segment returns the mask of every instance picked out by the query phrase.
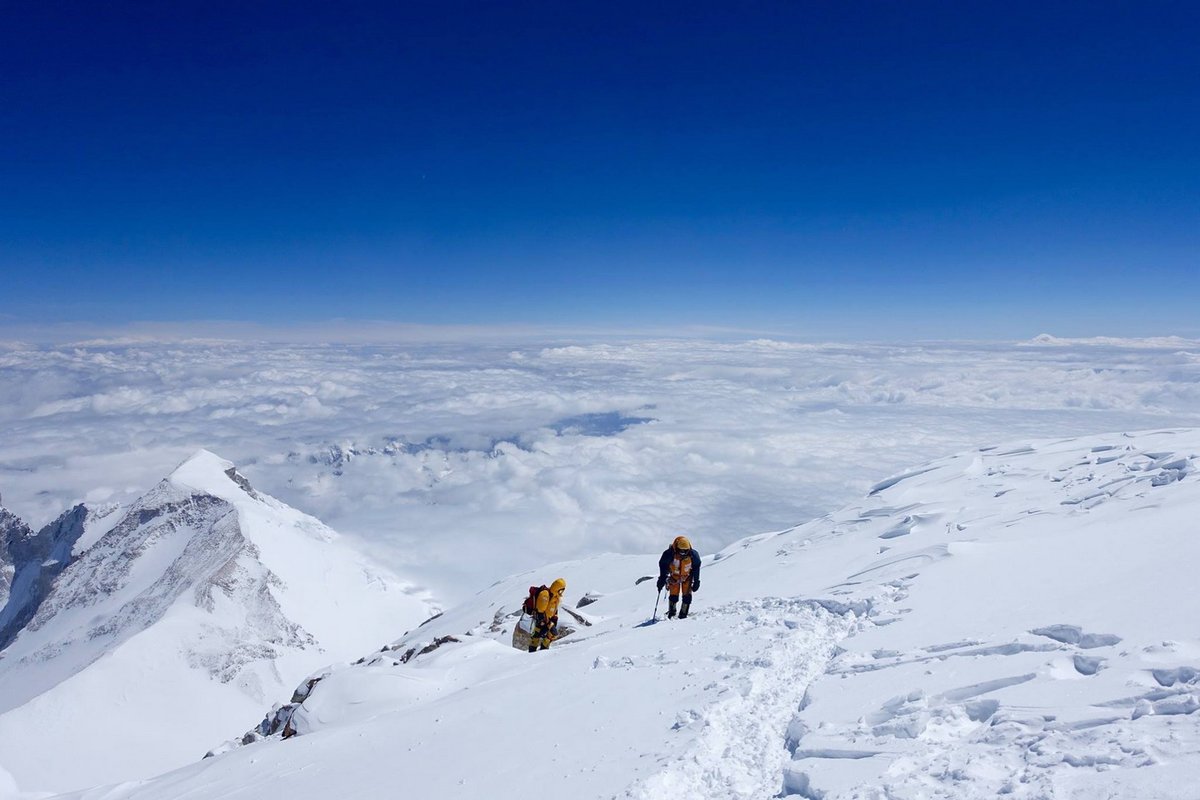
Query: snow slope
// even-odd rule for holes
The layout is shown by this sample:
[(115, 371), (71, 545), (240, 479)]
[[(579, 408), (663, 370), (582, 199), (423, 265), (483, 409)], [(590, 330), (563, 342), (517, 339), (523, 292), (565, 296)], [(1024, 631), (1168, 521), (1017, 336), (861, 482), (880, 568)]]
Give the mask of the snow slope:
[[(84, 542), (11, 643), (0, 654), (0, 764), (23, 789), (63, 790), (153, 774), (194, 760), (238, 718), (251, 723), (263, 705), (286, 690), (297, 678), (330, 658), (349, 657), (400, 627), (430, 614), (428, 597), (369, 565), (320, 522), (255, 491), (230, 463), (201, 450), (114, 521), (111, 514), (96, 520), (99, 531), (75, 524), (71, 537), (57, 539), (56, 565), (70, 559), (73, 544)], [(76, 521), (85, 519), (81, 506), (69, 513)]]
[[(382, 796), (519, 798), (531, 793), (576, 798), (963, 798), (1198, 798), (1200, 788), (1200, 644), (1194, 574), (1200, 551), (1194, 525), (1200, 511), (1200, 430), (1178, 430), (990, 447), (944, 459), (883, 481), (857, 504), (792, 530), (750, 537), (706, 559), (692, 619), (645, 624), (654, 603), (653, 583), (635, 581), (656, 571), (656, 558), (603, 555), (505, 579), (356, 664), (323, 670), (290, 721), (299, 736), (249, 744), (149, 781), (73, 793), (75, 800), (253, 798), (268, 790), (293, 799)], [(562, 575), (570, 598), (590, 595), (576, 632), (545, 653), (523, 654), (506, 645), (524, 589)]]

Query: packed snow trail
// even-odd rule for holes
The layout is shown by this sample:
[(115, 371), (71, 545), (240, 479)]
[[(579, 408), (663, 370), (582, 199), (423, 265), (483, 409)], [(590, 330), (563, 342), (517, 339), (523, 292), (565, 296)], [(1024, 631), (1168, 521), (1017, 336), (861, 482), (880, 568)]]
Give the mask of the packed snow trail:
[[(739, 644), (738, 653), (721, 651), (709, 657), (705, 641), (708, 631), (691, 636), (688, 648), (700, 648), (704, 655), (694, 667), (701, 679), (716, 682), (716, 701), (704, 708), (682, 710), (677, 725), (697, 727), (700, 731), (684, 749), (660, 759), (660, 771), (626, 793), (627, 797), (643, 800), (674, 800), (681, 797), (761, 798), (777, 795), (789, 757), (785, 734), (810, 682), (822, 673), (838, 641), (848, 633), (850, 623), (807, 601), (765, 598), (754, 601), (739, 601), (696, 615), (705, 619), (722, 619)], [(714, 667), (706, 672), (704, 660), (711, 657)], [(717, 641), (718, 648), (730, 640)]]

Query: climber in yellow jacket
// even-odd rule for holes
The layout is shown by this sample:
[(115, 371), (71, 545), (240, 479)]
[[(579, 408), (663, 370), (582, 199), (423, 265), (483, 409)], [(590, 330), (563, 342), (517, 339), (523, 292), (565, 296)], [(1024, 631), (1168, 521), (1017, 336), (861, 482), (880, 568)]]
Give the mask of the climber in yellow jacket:
[(677, 605), (682, 598), (682, 605), (678, 607), (678, 615), (680, 619), (686, 619), (689, 613), (693, 593), (699, 589), (701, 560), (697, 551), (693, 548), (689, 539), (682, 535), (676, 537), (668, 548), (663, 552), (659, 562), (660, 572), (656, 587), (660, 593), (667, 586), (669, 590), (669, 606), (667, 614), (668, 618), (674, 618), (677, 612)]
[(534, 624), (528, 652), (534, 652), (540, 649), (547, 649), (557, 636), (558, 616), (558, 609), (567, 585), (564, 579), (558, 578), (547, 588), (541, 590), (538, 594), (536, 600), (536, 609), (533, 615)]

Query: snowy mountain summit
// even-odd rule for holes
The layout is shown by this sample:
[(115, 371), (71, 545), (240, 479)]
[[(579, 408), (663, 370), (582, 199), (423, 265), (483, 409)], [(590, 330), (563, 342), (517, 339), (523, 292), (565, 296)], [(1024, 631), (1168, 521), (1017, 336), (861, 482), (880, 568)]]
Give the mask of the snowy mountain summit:
[[(882, 480), (859, 503), (791, 530), (753, 536), (706, 558), (689, 619), (654, 621), (656, 558), (602, 555), (508, 578), (358, 662), (318, 673), (302, 683), (288, 714), (290, 738), (270, 737), (144, 783), (81, 792), (78, 800), (208, 800), (258, 797), (263, 786), (292, 800), (393, 795), (399, 781), (408, 797), (524, 799), (531, 791), (556, 797), (661, 799), (794, 797), (810, 800), (879, 800), (1033, 798), (1176, 800), (1200, 797), (1200, 651), (1195, 576), (1200, 557), (1200, 430), (1173, 430), (980, 448)], [(545, 652), (529, 654), (508, 646), (528, 586), (562, 576), (578, 604), (568, 620), (578, 629)]]
[[(433, 611), (427, 597), (371, 566), (320, 522), (254, 490), (232, 464), (201, 450), (126, 510), (101, 516), (80, 505), (36, 535), (8, 513), (0, 516), (7, 556), (0, 563), (0, 585), (6, 589), (0, 624), (0, 766), (12, 774), (21, 788), (61, 790), (150, 774), (197, 759), (212, 740), (226, 732), (231, 717), (252, 720), (262, 706), (301, 675), (330, 660), (344, 659)], [(176, 730), (151, 733), (176, 714), (185, 722)], [(71, 754), (69, 768), (61, 764), (63, 753)], [(132, 736), (136, 744), (113, 746)]]

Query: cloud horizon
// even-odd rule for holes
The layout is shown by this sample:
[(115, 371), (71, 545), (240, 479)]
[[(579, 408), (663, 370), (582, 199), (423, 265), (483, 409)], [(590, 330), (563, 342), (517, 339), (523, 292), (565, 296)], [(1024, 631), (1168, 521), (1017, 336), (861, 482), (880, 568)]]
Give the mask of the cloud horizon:
[[(32, 524), (43, 524), (74, 502), (129, 502), (201, 446), (235, 462), (256, 486), (350, 536), (406, 579), (454, 594), (489, 577), (594, 551), (649, 552), (682, 529), (712, 550), (750, 533), (786, 527), (837, 508), (891, 473), (969, 447), (1021, 439), (1200, 425), (1200, 342), (1179, 339), (1070, 341), (1050, 337), (1015, 343), (870, 344), (669, 339), (415, 344), (267, 344), (251, 342), (139, 342), (0, 349), (0, 488), (5, 504)], [(489, 569), (459, 555), (463, 547), (484, 559)]]

